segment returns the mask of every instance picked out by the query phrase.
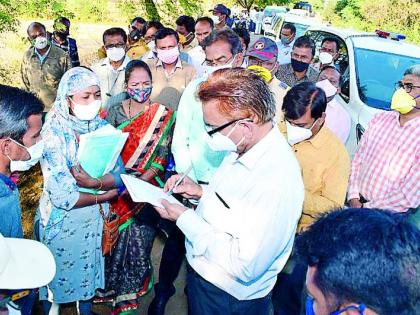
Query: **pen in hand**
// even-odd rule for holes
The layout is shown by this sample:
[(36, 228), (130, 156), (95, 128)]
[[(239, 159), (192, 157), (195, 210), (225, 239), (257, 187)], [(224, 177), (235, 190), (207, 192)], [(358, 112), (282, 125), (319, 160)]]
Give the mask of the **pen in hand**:
[(182, 183), (182, 182), (192, 169), (192, 165), (189, 166), (189, 167), (184, 173), (176, 182), (174, 186), (167, 192), (167, 196), (168, 194), (169, 196), (173, 194), (173, 190)]

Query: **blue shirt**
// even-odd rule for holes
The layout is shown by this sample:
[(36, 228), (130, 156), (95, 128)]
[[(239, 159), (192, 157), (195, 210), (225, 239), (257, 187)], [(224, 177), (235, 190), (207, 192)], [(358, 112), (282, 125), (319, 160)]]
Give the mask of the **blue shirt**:
[(0, 233), (5, 237), (22, 238), (23, 234), (21, 218), (21, 209), (19, 203), (19, 193), (16, 184), (8, 177), (0, 173)]

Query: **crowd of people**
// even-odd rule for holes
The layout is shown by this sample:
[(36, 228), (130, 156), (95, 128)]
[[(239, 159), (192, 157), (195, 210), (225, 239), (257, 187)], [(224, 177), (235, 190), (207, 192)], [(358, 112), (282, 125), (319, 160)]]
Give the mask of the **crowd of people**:
[[(24, 89), (0, 85), (0, 314), (30, 314), (36, 299), (40, 300), (45, 314), (58, 314), (62, 304), (77, 302), (78, 315), (91, 315), (93, 303), (112, 303), (112, 314), (134, 314), (143, 302), (143, 296), (154, 288), (155, 295), (147, 310), (149, 315), (165, 315), (165, 307), (175, 292), (174, 282), (185, 259), (187, 266), (186, 293), (190, 315), (268, 314), (273, 307), (275, 315), (316, 314), (414, 315), (420, 313), (420, 236), (417, 211), (420, 201), (420, 64), (408, 68), (397, 85), (391, 103), (391, 110), (376, 115), (368, 125), (352, 161), (345, 147), (351, 128), (351, 118), (335, 97), (340, 93), (343, 65), (338, 63), (339, 43), (333, 38), (323, 39), (319, 62), (313, 63), (316, 47), (308, 36), (296, 37), (296, 28), (290, 23), (283, 27), (279, 43), (263, 36), (252, 41), (246, 28), (229, 28), (230, 9), (219, 3), (204, 17), (179, 16), (172, 28), (136, 16), (126, 30), (119, 27), (108, 28), (103, 34), (103, 46), (98, 48), (96, 61), (91, 65), (80, 65), (76, 40), (70, 37), (70, 20), (64, 17), (56, 19), (51, 33), (39, 22), (32, 22), (26, 30), (30, 46), (23, 57), (21, 71)], [(106, 175), (95, 178), (83, 169), (78, 159), (80, 137), (109, 125), (128, 134), (128, 139), (114, 167)], [(43, 190), (33, 228), (34, 240), (24, 240), (17, 182), (20, 172), (29, 170), (40, 161), (43, 175)], [(180, 203), (161, 200), (162, 207), (133, 202), (124, 185), (121, 174), (129, 174), (173, 194)], [(152, 269), (151, 252), (156, 235), (161, 232), (166, 236), (158, 272)], [(103, 252), (104, 230), (113, 221), (119, 234), (110, 251)]]

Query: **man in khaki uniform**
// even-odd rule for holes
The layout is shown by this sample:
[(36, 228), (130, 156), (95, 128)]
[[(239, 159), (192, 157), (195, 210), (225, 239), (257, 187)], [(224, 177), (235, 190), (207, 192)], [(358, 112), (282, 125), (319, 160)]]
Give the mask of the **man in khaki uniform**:
[(283, 103), (283, 99), (289, 89), (287, 85), (283, 84), (274, 76), (278, 69), (279, 65), (277, 61), (278, 55), (278, 51), (277, 44), (272, 40), (265, 37), (261, 37), (249, 48), (249, 52), (247, 53), (248, 61), (248, 67), (258, 71), (258, 68), (254, 68), (256, 65), (265, 69), (263, 77), (265, 79), (274, 95), (276, 103), (276, 114), (275, 119), (277, 122), (283, 119), (282, 107)]
[(178, 34), (175, 30), (168, 28), (163, 28), (156, 33), (155, 38), (157, 57), (158, 58), (147, 61), (147, 63), (152, 73), (153, 85), (153, 91), (151, 97), (152, 102), (157, 101), (166, 106), (174, 110), (177, 110), (181, 95), (188, 84), (194, 77), (196, 73), (195, 69), (190, 65), (181, 60), (180, 55)]
[(21, 68), (21, 77), (26, 89), (32, 92), (44, 103), (46, 113), (50, 110), (55, 100), (59, 82), (66, 71), (72, 67), (72, 63), (68, 54), (61, 49), (52, 44), (48, 38), (45, 26), (37, 22), (30, 24), (27, 30), (28, 38), (32, 46), (28, 49), (23, 58)]

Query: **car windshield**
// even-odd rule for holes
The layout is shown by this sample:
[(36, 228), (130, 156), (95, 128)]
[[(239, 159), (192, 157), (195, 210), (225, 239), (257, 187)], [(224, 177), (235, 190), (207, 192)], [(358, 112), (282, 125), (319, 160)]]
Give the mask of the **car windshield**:
[(388, 53), (384, 52), (358, 48), (355, 48), (355, 62), (359, 95), (361, 100), (369, 106), (380, 109), (389, 110), (392, 96), (395, 90), (395, 83), (401, 80), (406, 69), (413, 65), (420, 63), (420, 59), (413, 57)]
[[(305, 35), (306, 32), (309, 27), (309, 25), (297, 23), (290, 23), (293, 24), (296, 28), (296, 34), (295, 38), (297, 38), (301, 36)], [(286, 20), (285, 23), (288, 23)]]
[(266, 8), (264, 11), (264, 16), (267, 17), (272, 16), (276, 14), (285, 13), (287, 12), (286, 8)]

